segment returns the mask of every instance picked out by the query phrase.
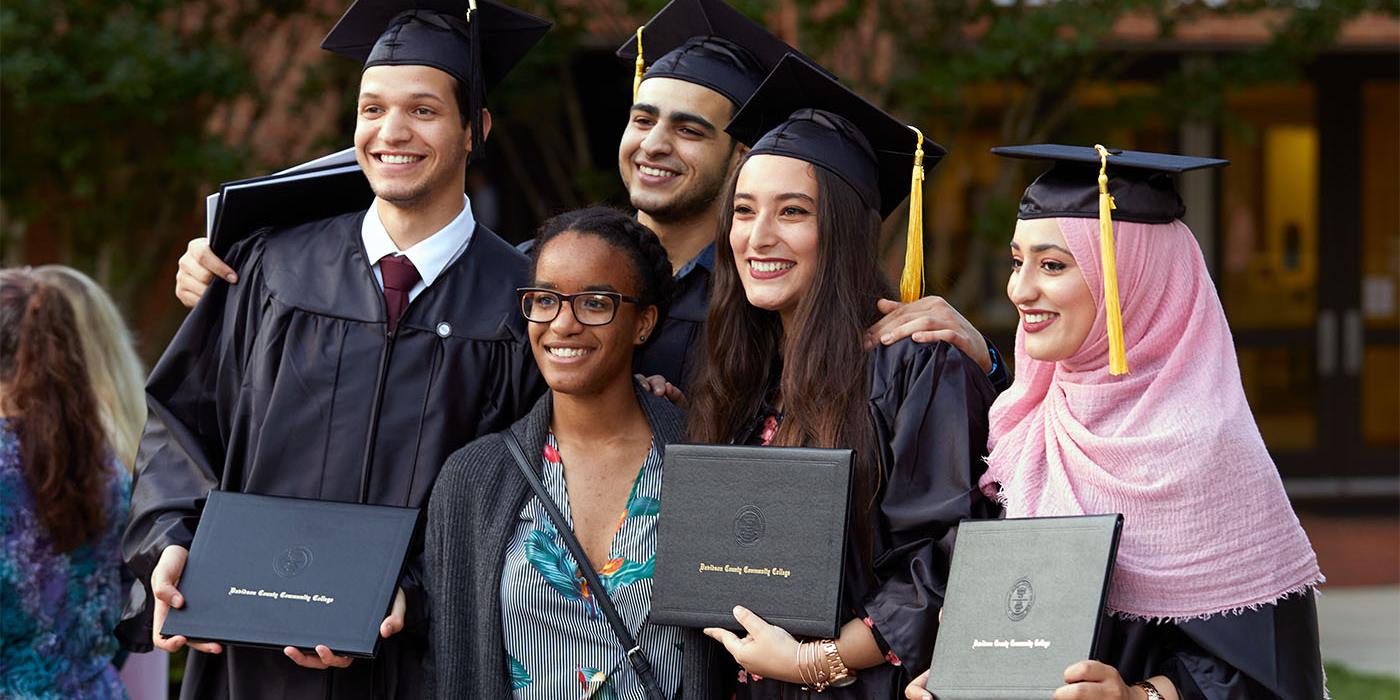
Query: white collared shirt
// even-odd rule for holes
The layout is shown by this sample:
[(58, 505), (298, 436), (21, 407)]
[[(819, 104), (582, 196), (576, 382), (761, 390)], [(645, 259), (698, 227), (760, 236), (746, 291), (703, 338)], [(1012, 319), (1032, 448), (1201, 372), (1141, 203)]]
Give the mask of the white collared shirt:
[(387, 232), (377, 212), (377, 198), (367, 212), (362, 225), (362, 241), (377, 283), (382, 292), (384, 281), (378, 260), (388, 255), (394, 254), (407, 256), (420, 275), (420, 279), (409, 292), (410, 302), (435, 281), (442, 271), (462, 254), (469, 244), (476, 225), (469, 198), (464, 194), (464, 206), (462, 212), (444, 227), (405, 251), (400, 251)]

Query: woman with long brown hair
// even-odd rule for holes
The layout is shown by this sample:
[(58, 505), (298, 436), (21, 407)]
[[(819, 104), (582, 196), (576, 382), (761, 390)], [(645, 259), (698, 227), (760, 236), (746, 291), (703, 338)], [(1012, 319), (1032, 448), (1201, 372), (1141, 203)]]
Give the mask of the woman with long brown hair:
[(72, 308), (59, 290), (28, 269), (0, 270), (0, 537), (5, 551), (0, 563), (0, 594), (4, 633), (0, 641), (0, 666), (6, 669), (0, 684), (0, 697), (126, 697), (111, 661), (118, 648), (113, 632), (121, 610), (123, 579), (118, 537), (127, 515), (131, 478), (112, 454), (87, 370)]
[(146, 415), (144, 386), (146, 373), (136, 352), (132, 334), (115, 302), (100, 285), (82, 271), (63, 265), (44, 265), (34, 269), (40, 279), (58, 288), (73, 307), (77, 341), (81, 343), (91, 385), (103, 415), (103, 422), (111, 447), (128, 471), (132, 471)]
[(909, 340), (864, 351), (862, 339), (889, 287), (880, 273), (877, 250), (881, 221), (903, 201), (923, 137), (791, 54), (778, 66), (728, 129), (751, 146), (728, 193), (728, 217), (718, 234), (713, 296), (706, 324), (705, 361), (692, 389), (689, 438), (698, 442), (853, 448), (856, 458), (843, 594), (843, 624), (835, 640), (799, 640), (740, 606), (734, 612), (747, 637), (709, 628), (741, 665), (738, 697), (794, 697), (828, 689), (826, 697), (892, 698), (930, 659), (957, 522), (992, 510), (977, 489), (993, 387), (977, 365), (948, 343), (922, 345)]
[[(102, 414), (105, 431), (113, 453), (130, 474), (133, 469), (146, 416), (145, 391), (145, 371), (137, 354), (132, 334), (114, 300), (97, 282), (79, 270), (63, 265), (45, 265), (33, 268), (40, 280), (55, 286), (71, 304), (74, 314), (77, 342), (81, 343), (91, 386)], [(129, 654), (121, 667), (121, 679), (129, 694), (144, 700), (163, 700), (168, 696), (169, 674), (169, 654), (163, 650), (155, 649), (147, 652)], [(145, 636), (138, 634), (128, 645), (139, 649), (150, 645)], [(144, 600), (144, 589), (133, 589), (133, 599)]]

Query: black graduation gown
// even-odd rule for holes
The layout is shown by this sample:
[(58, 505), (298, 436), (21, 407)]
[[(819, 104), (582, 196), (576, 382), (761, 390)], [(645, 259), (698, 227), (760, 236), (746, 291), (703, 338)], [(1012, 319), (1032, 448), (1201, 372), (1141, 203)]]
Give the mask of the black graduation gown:
[[(375, 400), (383, 392), (368, 493), (369, 503), (422, 507), (447, 455), (479, 436), (501, 430), (527, 411), (543, 390), (513, 293), (528, 278), (527, 259), (479, 224), (466, 251), (408, 306), (393, 337), (387, 334), (385, 303), (360, 240), (363, 212), (259, 234), (236, 245), (228, 259), (241, 278), (236, 286), (215, 282), (184, 323), (152, 373), (147, 386), (149, 416), (141, 444), (124, 552), (128, 564), (146, 583), (164, 547), (190, 544), (206, 494), (212, 489), (352, 502), (357, 499)], [(401, 583), (409, 599), (409, 628), (382, 644), (379, 658), (330, 672), (301, 669), (277, 651), (228, 647), (221, 656), (190, 652), (182, 698), (291, 698), (420, 697), (422, 688), (426, 611), (417, 559), (422, 545), (420, 533), (409, 552), (411, 564)]]
[(1184, 700), (1241, 700), (1271, 698), (1302, 700), (1323, 698), (1323, 681), (1315, 601), (1311, 591), (1236, 615), (1221, 615), (1177, 624), (1128, 621), (1106, 615), (1100, 635), (1101, 659), (1116, 668), (1129, 684), (1158, 675), (1170, 678)]
[[(937, 614), (942, 605), (957, 527), (963, 519), (993, 517), (997, 507), (976, 488), (983, 470), (988, 428), (987, 412), (997, 393), (979, 365), (945, 342), (922, 345), (906, 339), (889, 346), (878, 346), (870, 352), (867, 367), (870, 385), (869, 408), (879, 450), (880, 475), (872, 517), (872, 570), (868, 576), (849, 550), (843, 593), (850, 618), (868, 618), (886, 658), (899, 661), (860, 671), (856, 683), (817, 694), (794, 685), (767, 680), (738, 684), (739, 698), (903, 698), (903, 688), (929, 665), (937, 630)], [(739, 441), (752, 443), (761, 421)]]
[(698, 359), (702, 355), (703, 326), (708, 310), (711, 276), (714, 263), (715, 249), (712, 243), (678, 271), (675, 277), (676, 288), (670, 309), (649, 343), (643, 346), (633, 359), (636, 371), (647, 376), (660, 375), (685, 392)]

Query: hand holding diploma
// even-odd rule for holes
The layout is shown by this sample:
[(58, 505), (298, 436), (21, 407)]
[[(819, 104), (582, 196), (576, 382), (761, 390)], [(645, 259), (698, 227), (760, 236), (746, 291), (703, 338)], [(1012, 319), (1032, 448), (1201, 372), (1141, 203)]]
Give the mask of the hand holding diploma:
[[(1054, 692), (1053, 700), (1151, 700), (1147, 691), (1139, 686), (1126, 684), (1116, 667), (1097, 661), (1087, 660), (1072, 665), (1065, 670), (1064, 677), (1066, 684)], [(1179, 696), (1173, 684), (1165, 676), (1156, 676), (1148, 680), (1166, 700), (1178, 700)]]
[[(749, 674), (790, 683), (804, 683), (798, 652), (799, 642), (785, 629), (769, 623), (743, 606), (734, 606), (734, 617), (748, 634), (742, 638), (723, 628), (705, 628), (703, 633), (719, 642)], [(886, 662), (870, 629), (862, 620), (850, 620), (841, 628), (839, 637), (835, 641), (844, 664), (853, 671), (869, 668)]]
[[(284, 654), (298, 665), (307, 668), (321, 670), (332, 668), (346, 668), (355, 660), (351, 657), (335, 655), (327, 645), (316, 645), (314, 655), (309, 655), (292, 646), (284, 647)], [(396, 592), (389, 616), (385, 618), (380, 627), (380, 637), (386, 639), (402, 630), (405, 624), (406, 598), (401, 586)]]
[[(1097, 661), (1082, 661), (1065, 669), (1064, 679), (1067, 684), (1056, 690), (1052, 700), (1145, 700), (1148, 696), (1145, 690), (1136, 686), (1128, 686), (1114, 667)], [(905, 692), (906, 700), (933, 700), (933, 696), (925, 689), (928, 679), (928, 672), (924, 672), (907, 686)], [(1173, 684), (1164, 677), (1159, 676), (1148, 679), (1165, 699), (1176, 700), (1179, 696)]]
[(214, 254), (207, 237), (200, 237), (189, 240), (187, 251), (179, 258), (176, 280), (176, 297), (186, 307), (193, 308), (207, 290), (208, 286), (216, 275), (231, 284), (237, 283), (237, 273)]
[(748, 634), (741, 638), (732, 632), (721, 628), (705, 628), (704, 633), (722, 644), (740, 665), (750, 674), (792, 683), (802, 683), (796, 663), (798, 643), (785, 629), (768, 623), (749, 609), (737, 605), (734, 609), (735, 618)]
[(183, 635), (177, 635), (166, 638), (160, 635), (170, 608), (183, 608), (184, 600), (177, 587), (181, 578), (188, 556), (188, 551), (184, 546), (172, 545), (164, 549), (151, 577), (151, 585), (155, 600), (155, 606), (153, 612), (153, 624), (152, 641), (157, 648), (173, 653), (187, 644), (193, 649), (206, 653), (217, 654), (222, 652), (222, 646), (214, 642), (191, 643)]

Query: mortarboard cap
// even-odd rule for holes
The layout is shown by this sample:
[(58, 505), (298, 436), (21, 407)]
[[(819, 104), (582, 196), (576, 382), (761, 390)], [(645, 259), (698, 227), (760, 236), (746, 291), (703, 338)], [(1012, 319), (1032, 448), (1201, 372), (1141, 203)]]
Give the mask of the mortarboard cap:
[[(615, 52), (620, 58), (636, 60), (634, 95), (643, 77), (669, 77), (697, 84), (723, 94), (738, 107), (745, 103), (770, 71), (793, 48), (722, 0), (672, 0)], [(644, 63), (649, 57), (653, 62), (648, 69)]]
[(886, 219), (908, 195), (911, 201), (905, 266), (901, 282), (901, 297), (907, 302), (922, 296), (922, 185), (925, 160), (931, 168), (947, 153), (939, 144), (924, 140), (922, 133), (868, 102), (809, 61), (792, 53), (783, 59), (734, 118), (726, 131), (751, 148), (750, 154), (774, 154), (796, 158), (823, 167), (850, 185), (865, 203)]
[[(1107, 187), (1114, 200), (1113, 218), (1124, 221), (1153, 224), (1167, 223), (1184, 215), (1185, 206), (1174, 185), (1171, 175), (1197, 169), (1218, 167), (1229, 164), (1226, 160), (1137, 151), (1107, 150)], [(1054, 144), (993, 147), (992, 153), (1005, 157), (1054, 161), (1054, 165), (1035, 180), (1026, 190), (1020, 204), (1018, 218), (1027, 219), (1060, 217), (1095, 218), (1099, 216), (1099, 191), (1097, 179), (1101, 164), (1101, 157), (1095, 148)]]
[(1100, 247), (1109, 342), (1110, 375), (1128, 374), (1117, 280), (1112, 219), (1145, 224), (1166, 224), (1185, 215), (1185, 206), (1172, 180), (1172, 174), (1227, 165), (1228, 160), (1146, 152), (1107, 149), (1101, 145), (1088, 147), (1053, 144), (993, 147), (994, 154), (1006, 157), (1055, 161), (1054, 165), (1028, 186), (1020, 203), (1017, 218), (1026, 219), (1061, 217), (1098, 219), (1100, 223)]
[(501, 81), (552, 26), (548, 21), (490, 0), (356, 0), (321, 43), (322, 48), (363, 62), (366, 68), (381, 65), (424, 65), (437, 68), (451, 75), (466, 87), (473, 130), (473, 149), (480, 145), (480, 111), (485, 105), (485, 95)]

